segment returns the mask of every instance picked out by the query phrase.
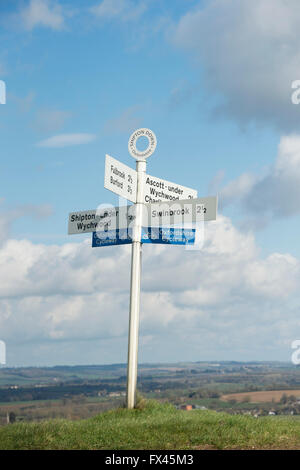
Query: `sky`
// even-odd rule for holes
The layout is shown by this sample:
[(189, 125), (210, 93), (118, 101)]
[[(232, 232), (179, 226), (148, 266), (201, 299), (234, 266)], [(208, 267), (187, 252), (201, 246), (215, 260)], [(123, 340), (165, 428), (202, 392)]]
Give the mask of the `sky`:
[(219, 195), (218, 220), (205, 223), (203, 247), (199, 250), (189, 250), (179, 246), (143, 246), (143, 256), (139, 354), (139, 362), (291, 360), (291, 343), (300, 338), (300, 222), (300, 81), (300, 5), (298, 0), (75, 0), (0, 0), (0, 79), (6, 83), (6, 103), (0, 106), (0, 340), (6, 343), (7, 366), (48, 366), (60, 364), (95, 364), (126, 363), (127, 355), (130, 272), (130, 245), (92, 248), (90, 235), (67, 235), (68, 214), (73, 211), (94, 209), (100, 204), (120, 205), (117, 195), (104, 188), (105, 153), (134, 168), (135, 162), (128, 152), (128, 140), (132, 132), (141, 127), (150, 128), (157, 136), (156, 152), (147, 161), (147, 173), (197, 190), (199, 197)]

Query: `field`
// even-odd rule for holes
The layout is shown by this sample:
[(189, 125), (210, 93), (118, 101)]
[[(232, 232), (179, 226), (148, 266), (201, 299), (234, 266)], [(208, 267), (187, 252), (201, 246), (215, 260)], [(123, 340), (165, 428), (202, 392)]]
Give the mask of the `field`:
[(7, 420), (7, 415), (12, 412), (16, 416), (18, 421), (40, 421), (46, 419), (66, 418), (72, 420), (87, 418), (117, 407), (121, 405), (125, 400), (115, 398), (103, 399), (99, 397), (94, 397), (89, 399), (82, 397), (78, 398), (51, 401), (50, 400), (42, 401), (37, 400), (33, 401), (20, 402), (8, 403), (2, 403), (0, 407), (0, 425), (5, 425)]
[(124, 407), (126, 386), (126, 364), (74, 366), (63, 366), (48, 368), (0, 368), (0, 449), (175, 449), (300, 449), (300, 368), (287, 363), (196, 362), (171, 364), (143, 364), (139, 365), (138, 388), (140, 395), (138, 409), (127, 411)]
[(270, 402), (278, 402), (282, 399), (283, 395), (294, 396), (300, 400), (300, 390), (295, 390), (283, 390), (265, 391), (251, 392), (237, 393), (222, 395), (220, 399), (226, 401), (236, 400), (238, 402), (267, 403)]
[[(233, 415), (239, 414), (244, 415), (250, 414), (262, 418), (270, 414), (278, 416), (300, 416), (300, 368), (289, 363), (259, 362), (246, 363), (238, 362), (195, 362), (191, 363), (140, 364), (138, 372), (138, 390), (145, 399), (152, 399), (171, 404), (179, 409), (190, 408), (223, 412)], [(0, 426), (5, 426), (9, 423), (34, 422), (55, 419), (79, 420), (88, 419), (123, 405), (125, 400), (126, 386), (126, 364), (98, 365), (15, 368), (0, 368)]]
[(237, 415), (233, 416), (226, 413), (219, 413), (212, 411), (181, 411), (169, 404), (164, 404), (151, 400), (141, 402), (137, 410), (118, 409), (103, 413), (93, 418), (78, 421), (56, 420), (37, 423), (17, 423), (0, 428), (0, 449), (42, 449), (89, 449), (93, 450), (100, 449), (126, 450), (137, 449), (188, 449), (192, 450), (235, 449), (300, 449), (300, 421), (290, 418), (265, 417), (258, 419), (248, 416)]

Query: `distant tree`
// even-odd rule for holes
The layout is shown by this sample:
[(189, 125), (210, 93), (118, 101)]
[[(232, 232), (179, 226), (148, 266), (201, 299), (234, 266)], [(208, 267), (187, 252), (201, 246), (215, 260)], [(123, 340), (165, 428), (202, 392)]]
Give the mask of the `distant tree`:
[(8, 416), (8, 422), (11, 424), (15, 422), (16, 420), (16, 414), (14, 412), (10, 412)]
[(285, 404), (288, 402), (288, 398), (286, 393), (284, 393), (281, 397), (280, 399), (280, 403)]

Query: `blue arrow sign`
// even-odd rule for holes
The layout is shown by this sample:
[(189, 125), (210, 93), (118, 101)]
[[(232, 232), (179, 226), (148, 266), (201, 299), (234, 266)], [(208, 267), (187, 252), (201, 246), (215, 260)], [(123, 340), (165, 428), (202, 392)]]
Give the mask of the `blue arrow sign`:
[(142, 228), (142, 243), (148, 243), (169, 244), (180, 245), (193, 244), (195, 241), (195, 229), (174, 228), (154, 227)]
[(129, 230), (131, 233), (131, 229), (118, 229), (114, 230), (109, 230), (105, 232), (93, 232), (92, 243), (92, 247), (112, 246), (115, 245), (129, 244), (132, 243), (132, 238), (130, 233), (129, 235)]
[[(152, 227), (144, 228), (143, 226), (142, 231), (141, 243), (146, 243), (168, 244), (179, 245), (193, 244), (195, 241), (195, 229)], [(117, 229), (104, 232), (93, 232), (92, 247), (112, 246), (132, 243), (132, 229)]]

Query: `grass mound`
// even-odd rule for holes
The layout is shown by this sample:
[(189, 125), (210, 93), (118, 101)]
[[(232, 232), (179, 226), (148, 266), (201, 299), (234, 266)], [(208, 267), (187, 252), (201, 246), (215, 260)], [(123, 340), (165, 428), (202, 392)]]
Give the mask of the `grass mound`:
[(250, 416), (234, 415), (209, 411), (192, 410), (188, 412), (175, 409), (172, 405), (150, 400), (140, 402), (139, 406), (133, 410), (122, 409), (112, 410), (90, 419), (78, 421), (57, 420), (34, 423), (17, 423), (0, 428), (0, 449), (53, 449), (109, 449), (118, 450), (141, 449), (289, 449), (300, 449), (300, 421), (290, 418), (269, 417), (256, 419)]

